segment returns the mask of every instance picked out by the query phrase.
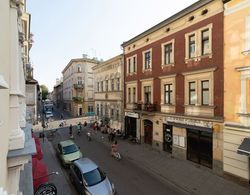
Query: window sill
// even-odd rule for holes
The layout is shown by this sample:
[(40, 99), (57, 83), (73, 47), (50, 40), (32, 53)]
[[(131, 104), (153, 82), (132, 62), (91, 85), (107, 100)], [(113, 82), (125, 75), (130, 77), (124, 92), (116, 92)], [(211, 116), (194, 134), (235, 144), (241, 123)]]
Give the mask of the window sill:
[(207, 53), (209, 54), (205, 54), (200, 56), (196, 56), (192, 58), (185, 58), (185, 63), (187, 63), (191, 61), (199, 61), (204, 58), (212, 58), (212, 53)]
[(250, 49), (246, 49), (246, 50), (241, 52), (242, 54), (246, 56), (246, 55), (250, 55)]
[(172, 67), (176, 65), (173, 63), (169, 64), (163, 64), (161, 65), (162, 69), (166, 68), (167, 67)]
[(148, 72), (152, 72), (152, 68), (148, 69), (143, 69), (143, 73)]

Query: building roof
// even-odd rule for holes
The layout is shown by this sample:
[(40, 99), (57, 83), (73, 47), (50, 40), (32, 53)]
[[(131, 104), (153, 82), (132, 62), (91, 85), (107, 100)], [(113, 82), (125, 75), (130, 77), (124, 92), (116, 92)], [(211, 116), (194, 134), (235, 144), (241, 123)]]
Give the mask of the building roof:
[(198, 1), (186, 8), (177, 13), (163, 21), (154, 26), (140, 34), (129, 40), (121, 44), (123, 45), (120, 46), (125, 47), (142, 38), (149, 35), (150, 34), (175, 21), (196, 10), (213, 1), (215, 0), (200, 0)]
[(100, 64), (95, 65), (92, 69), (94, 70), (101, 67), (111, 63), (117, 60), (118, 60), (118, 59), (123, 57), (123, 54), (120, 54), (116, 56), (109, 59), (105, 61), (100, 63)]
[(63, 74), (69, 67), (73, 62), (86, 62), (93, 63), (97, 64), (101, 62), (99, 61), (98, 60), (93, 58), (94, 59), (87, 58), (83, 57), (85, 58), (81, 58), (71, 59), (70, 61), (63, 70), (62, 73)]

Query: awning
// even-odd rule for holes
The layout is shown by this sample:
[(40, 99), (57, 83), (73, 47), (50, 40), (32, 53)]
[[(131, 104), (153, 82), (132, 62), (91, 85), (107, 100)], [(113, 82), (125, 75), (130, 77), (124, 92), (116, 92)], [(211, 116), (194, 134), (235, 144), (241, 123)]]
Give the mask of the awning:
[(237, 150), (237, 153), (240, 154), (241, 154), (245, 155), (250, 156), (250, 138), (244, 138), (243, 142), (241, 144)]
[(46, 165), (42, 162), (35, 158), (32, 158), (32, 166), (33, 182), (33, 186), (35, 191), (40, 185), (48, 182), (48, 169)]

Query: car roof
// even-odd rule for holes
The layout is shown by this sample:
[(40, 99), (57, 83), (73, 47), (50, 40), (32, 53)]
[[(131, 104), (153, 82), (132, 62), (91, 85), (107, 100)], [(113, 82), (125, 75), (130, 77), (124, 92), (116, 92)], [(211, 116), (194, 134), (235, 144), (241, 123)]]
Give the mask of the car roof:
[(66, 141), (61, 141), (59, 144), (63, 147), (75, 144), (72, 140), (64, 140)]
[(76, 164), (77, 166), (83, 174), (91, 171), (97, 169), (95, 168), (99, 168), (98, 167), (93, 161), (88, 158), (81, 158), (75, 161), (74, 162), (75, 166)]

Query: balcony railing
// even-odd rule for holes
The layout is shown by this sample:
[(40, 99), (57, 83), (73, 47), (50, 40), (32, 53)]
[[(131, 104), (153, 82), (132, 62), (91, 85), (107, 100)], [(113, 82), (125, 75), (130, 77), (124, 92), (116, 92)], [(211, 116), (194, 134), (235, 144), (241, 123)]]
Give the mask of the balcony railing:
[(77, 89), (83, 89), (84, 88), (84, 84), (74, 84), (74, 88)]
[(142, 111), (153, 112), (157, 110), (156, 108), (156, 104), (146, 103), (144, 104), (134, 103), (135, 107), (134, 105), (134, 110), (138, 110)]

